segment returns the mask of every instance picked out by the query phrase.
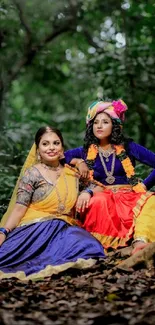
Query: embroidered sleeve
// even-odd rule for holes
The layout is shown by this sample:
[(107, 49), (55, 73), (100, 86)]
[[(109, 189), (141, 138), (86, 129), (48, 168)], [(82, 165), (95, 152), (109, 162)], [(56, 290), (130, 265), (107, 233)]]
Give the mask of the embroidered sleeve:
[(17, 198), (16, 203), (18, 203), (27, 206), (31, 203), (32, 197), (33, 194), (37, 183), (37, 176), (38, 170), (32, 167), (28, 169), (27, 169), (25, 173), (22, 178), (21, 178), (19, 182), (17, 194)]

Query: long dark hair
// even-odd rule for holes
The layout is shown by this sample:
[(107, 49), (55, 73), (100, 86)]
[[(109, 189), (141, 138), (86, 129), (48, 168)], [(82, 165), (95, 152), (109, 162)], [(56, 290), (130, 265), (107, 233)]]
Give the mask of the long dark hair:
[(60, 131), (57, 129), (53, 127), (49, 126), (45, 126), (40, 128), (39, 129), (36, 134), (35, 137), (35, 143), (37, 148), (38, 148), (40, 141), (42, 137), (45, 133), (52, 132), (56, 134), (59, 138), (61, 142), (63, 149), (64, 147), (64, 142), (63, 137)]
[[(111, 144), (119, 145), (120, 144), (125, 144), (126, 140), (122, 132), (122, 128), (120, 124), (120, 122), (115, 119), (112, 118), (107, 114), (111, 119), (112, 121), (113, 128), (112, 126), (112, 132), (109, 139)], [(96, 137), (95, 136), (93, 132), (93, 127), (94, 121), (96, 117), (96, 115), (89, 123), (86, 129), (86, 131), (84, 139), (84, 146), (83, 146), (86, 152), (87, 152), (90, 145), (92, 144), (99, 145), (99, 139)]]

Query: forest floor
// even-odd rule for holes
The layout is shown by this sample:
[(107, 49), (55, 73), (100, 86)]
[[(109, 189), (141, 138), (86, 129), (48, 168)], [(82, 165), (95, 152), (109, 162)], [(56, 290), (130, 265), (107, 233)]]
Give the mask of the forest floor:
[(43, 325), (104, 325), (155, 325), (155, 270), (153, 266), (150, 270), (143, 267), (139, 269), (138, 268), (133, 271), (123, 271), (116, 268), (116, 264), (118, 261), (116, 254), (112, 254), (104, 261), (100, 261), (89, 270), (78, 270), (72, 269), (64, 272), (58, 275), (36, 281), (22, 282), (14, 278), (0, 281), (0, 325), (30, 325), (34, 324)]

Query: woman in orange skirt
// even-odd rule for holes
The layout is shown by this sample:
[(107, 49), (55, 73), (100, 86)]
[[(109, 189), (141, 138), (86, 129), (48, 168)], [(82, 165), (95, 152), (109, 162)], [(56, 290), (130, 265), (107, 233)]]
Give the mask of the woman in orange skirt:
[(149, 242), (155, 241), (155, 202), (154, 193), (149, 191), (151, 187), (155, 184), (155, 170), (153, 170), (147, 178), (143, 182), (138, 180), (135, 173), (135, 162), (136, 160), (155, 169), (155, 154), (130, 139), (126, 139), (122, 132), (124, 117), (127, 106), (122, 100), (107, 102), (99, 101), (95, 102), (89, 107), (87, 117), (87, 126), (84, 147), (76, 148), (65, 153), (66, 161), (76, 165), (84, 176), (87, 174), (86, 163), (89, 169), (91, 177), (93, 177), (103, 185), (99, 193), (95, 193), (99, 190), (89, 185), (80, 195), (77, 202), (77, 210), (80, 214), (83, 228), (90, 232), (102, 243), (105, 248), (114, 248), (126, 246), (132, 239), (135, 249), (141, 249)]

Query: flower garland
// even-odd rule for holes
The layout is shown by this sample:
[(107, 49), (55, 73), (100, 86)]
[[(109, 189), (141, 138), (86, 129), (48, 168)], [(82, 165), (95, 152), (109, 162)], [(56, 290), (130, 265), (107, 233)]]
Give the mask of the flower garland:
[(114, 148), (115, 148), (117, 157), (118, 157), (122, 164), (123, 168), (126, 173), (127, 179), (128, 177), (129, 184), (131, 184), (134, 191), (137, 192), (146, 192), (142, 184), (143, 183), (140, 183), (135, 174), (135, 169), (129, 157), (128, 157), (124, 148), (122, 145), (115, 145)]
[(94, 171), (92, 167), (92, 166), (96, 157), (98, 153), (98, 147), (96, 145), (92, 144), (91, 144), (88, 150), (87, 155), (87, 164), (90, 170), (89, 176), (92, 181), (93, 177)]
[[(135, 174), (135, 170), (129, 157), (128, 157), (124, 148), (123, 145), (114, 145), (114, 147), (116, 151), (116, 155), (121, 162), (123, 168), (125, 172), (130, 185), (132, 185), (133, 191), (138, 193), (139, 192), (146, 192), (142, 184), (143, 183), (140, 183)], [(87, 161), (94, 161), (98, 153), (98, 148), (96, 145), (92, 144), (89, 148), (88, 150), (87, 157)], [(93, 177), (93, 173), (94, 173), (93, 169), (90, 170), (91, 176), (92, 179)]]

